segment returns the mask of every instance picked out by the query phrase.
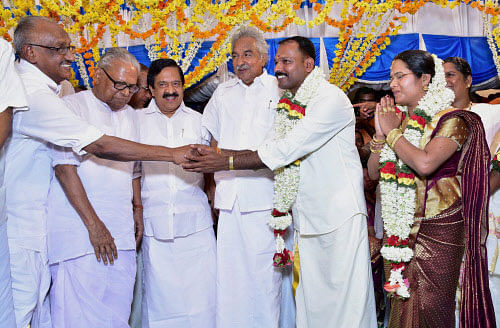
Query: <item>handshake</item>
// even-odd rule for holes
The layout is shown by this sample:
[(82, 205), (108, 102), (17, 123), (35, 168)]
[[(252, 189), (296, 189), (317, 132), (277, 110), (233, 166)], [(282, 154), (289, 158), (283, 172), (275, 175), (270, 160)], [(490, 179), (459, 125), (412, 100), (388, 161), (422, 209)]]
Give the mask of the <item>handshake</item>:
[(192, 144), (180, 147), (174, 149), (173, 162), (183, 167), (187, 171), (191, 172), (208, 173), (229, 169), (229, 155), (225, 155), (217, 148), (199, 144)]

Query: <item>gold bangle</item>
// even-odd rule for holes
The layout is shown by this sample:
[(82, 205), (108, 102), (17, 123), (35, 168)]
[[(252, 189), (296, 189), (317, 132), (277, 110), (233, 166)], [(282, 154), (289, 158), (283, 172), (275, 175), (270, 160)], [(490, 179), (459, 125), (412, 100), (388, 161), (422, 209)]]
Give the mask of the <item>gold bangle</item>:
[(397, 140), (398, 138), (402, 136), (402, 132), (401, 129), (397, 128), (392, 130), (387, 134), (386, 139), (387, 144), (392, 148)]
[(372, 137), (373, 142), (377, 144), (384, 144), (386, 140), (378, 139), (377, 140), (376, 135), (375, 133)]
[(219, 155), (221, 155), (221, 149), (218, 147), (216, 147), (216, 153)]
[(233, 156), (229, 156), (228, 160), (229, 166), (229, 170), (234, 170), (234, 158)]
[(382, 150), (377, 150), (373, 148), (372, 148), (371, 144), (369, 148), (370, 150), (370, 152), (375, 153), (381, 153)]

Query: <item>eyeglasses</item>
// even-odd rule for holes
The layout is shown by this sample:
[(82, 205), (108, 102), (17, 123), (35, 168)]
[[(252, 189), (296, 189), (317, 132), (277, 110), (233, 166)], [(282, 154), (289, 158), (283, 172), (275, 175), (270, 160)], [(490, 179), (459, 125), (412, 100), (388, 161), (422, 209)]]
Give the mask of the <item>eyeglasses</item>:
[(397, 73), (392, 76), (389, 81), (389, 84), (393, 82), (394, 80), (398, 81), (402, 80), (405, 76), (410, 75), (415, 73), (411, 72), (408, 72), (410, 73)]
[(36, 46), (48, 49), (54, 51), (56, 51), (58, 54), (63, 55), (67, 54), (68, 51), (74, 52), (75, 48), (74, 46), (70, 45), (71, 46), (66, 46), (56, 47), (48, 46), (37, 44), (30, 44), (28, 45), (35, 46)]
[(107, 73), (105, 69), (101, 68), (109, 79), (113, 82), (114, 86), (114, 88), (120, 91), (124, 90), (124, 89), (128, 88), (131, 93), (136, 93), (139, 89), (139, 87), (135, 84), (127, 84), (126, 82), (120, 81), (116, 81)]

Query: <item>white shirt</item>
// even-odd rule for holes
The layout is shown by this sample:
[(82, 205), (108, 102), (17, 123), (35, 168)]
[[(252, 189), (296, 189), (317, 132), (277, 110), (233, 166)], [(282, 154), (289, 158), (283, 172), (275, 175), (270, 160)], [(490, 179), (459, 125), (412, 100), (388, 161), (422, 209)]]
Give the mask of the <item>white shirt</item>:
[[(264, 70), (263, 74), (256, 78), (250, 86), (245, 85), (241, 80), (236, 78), (219, 85), (204, 110), (202, 122), (203, 128), (208, 130), (212, 136), (218, 143), (218, 147), (226, 149), (239, 150), (248, 149), (255, 150), (264, 140), (267, 134), (271, 130), (274, 120), (275, 109), (279, 98), (279, 91), (276, 78), (270, 75)], [(247, 212), (271, 209), (273, 205), (273, 173), (268, 168), (258, 170), (246, 170), (224, 171), (215, 173), (214, 177), (217, 185), (215, 197), (215, 207), (226, 210), (231, 210), (237, 197), (241, 212)]]
[(19, 246), (37, 251), (46, 250), (46, 202), (53, 171), (51, 165), (51, 161), (46, 143), (50, 142), (62, 146), (72, 147), (75, 151), (83, 153), (83, 148), (103, 136), (102, 132), (75, 116), (58, 96), (58, 85), (36, 67), (26, 61), (22, 60), (16, 66), (18, 72), (24, 85), (29, 106), (29, 110), (24, 112), (17, 112), (13, 119), (13, 132), (11, 141), (8, 146), (6, 156), (6, 175), (5, 182), (8, 192), (6, 196), (8, 223), (8, 233), (9, 243), (15, 243)]
[[(164, 240), (170, 240), (176, 237), (188, 235), (205, 229), (213, 225), (210, 209), (206, 195), (203, 190), (204, 182), (203, 174), (184, 171), (181, 167), (173, 163), (164, 162), (142, 161), (142, 180), (141, 193), (144, 210), (144, 235)], [(154, 99), (145, 110), (137, 111), (139, 132), (140, 137), (139, 142), (170, 147), (177, 147), (189, 144), (196, 144), (205, 143), (201, 133), (201, 114), (187, 107), (183, 103), (170, 118), (161, 113)]]
[[(0, 113), (12, 106), (14, 113), (19, 110), (27, 110), (27, 101), (25, 96), (24, 87), (14, 67), (14, 52), (12, 47), (8, 42), (1, 38), (0, 39), (0, 76), (3, 76), (0, 80)], [(5, 157), (5, 147), (1, 147), (0, 150), (0, 226), (4, 224), (7, 220), (5, 201), (5, 195), (6, 189), (4, 185)]]
[(288, 135), (283, 139), (276, 141), (269, 137), (258, 149), (259, 156), (266, 166), (272, 169), (282, 167), (305, 156), (300, 165), (300, 179), (298, 195), (292, 209), (295, 229), (299, 230), (301, 235), (322, 234), (330, 232), (338, 228), (348, 219), (355, 215), (360, 214), (366, 215), (366, 206), (364, 198), (362, 169), (359, 157), (355, 144), (355, 124), (353, 108), (348, 98), (339, 88), (324, 81), (319, 88), (319, 95), (310, 102), (306, 109), (306, 114)]
[[(103, 159), (91, 154), (77, 155), (69, 148), (51, 145), (50, 153), (53, 167), (59, 164), (77, 165), (77, 171), (90, 202), (98, 216), (110, 232), (118, 250), (135, 250), (134, 224), (132, 206), (132, 183), (134, 162), (126, 162)], [(94, 249), (90, 242), (88, 231), (83, 222), (67, 198), (58, 180), (54, 178), (51, 183), (47, 206), (48, 253), (50, 263), (54, 263), (88, 254), (94, 253)], [(127, 105), (123, 109), (113, 112), (108, 105), (95, 97), (92, 91), (88, 90), (62, 98), (70, 110), (87, 122), (97, 127), (107, 135), (114, 136), (133, 141), (138, 141), (134, 109)]]
[(496, 133), (500, 128), (500, 105), (480, 103), (475, 105), (471, 106), (470, 110), (475, 113), (479, 115), (483, 124), (485, 131), (486, 139), (489, 148), (491, 145), (491, 143)]

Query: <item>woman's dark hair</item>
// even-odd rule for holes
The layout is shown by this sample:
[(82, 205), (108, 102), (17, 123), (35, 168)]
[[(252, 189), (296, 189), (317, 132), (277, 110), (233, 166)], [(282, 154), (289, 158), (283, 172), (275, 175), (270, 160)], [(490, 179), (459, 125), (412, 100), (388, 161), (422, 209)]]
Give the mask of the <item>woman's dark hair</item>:
[(154, 82), (157, 75), (166, 67), (177, 67), (182, 84), (183, 86), (185, 82), (183, 72), (181, 68), (174, 60), (170, 59), (158, 59), (154, 61), (153, 61), (150, 66), (148, 72), (147, 79), (148, 87), (153, 87), (154, 89)]
[(449, 57), (445, 59), (444, 58), (444, 63), (450, 63), (454, 64), (456, 69), (466, 78), (473, 75), (472, 74), (471, 68), (469, 64), (464, 58), (458, 57)]
[(431, 74), (431, 81), (435, 74), (435, 66), (434, 61), (432, 56), (429, 52), (421, 50), (407, 50), (398, 54), (394, 59), (403, 61), (416, 77), (420, 78), (424, 74)]

